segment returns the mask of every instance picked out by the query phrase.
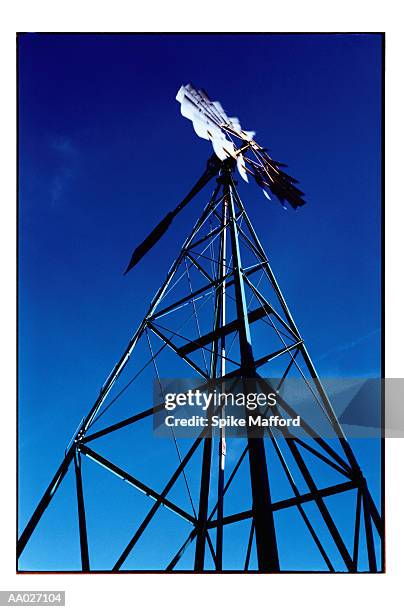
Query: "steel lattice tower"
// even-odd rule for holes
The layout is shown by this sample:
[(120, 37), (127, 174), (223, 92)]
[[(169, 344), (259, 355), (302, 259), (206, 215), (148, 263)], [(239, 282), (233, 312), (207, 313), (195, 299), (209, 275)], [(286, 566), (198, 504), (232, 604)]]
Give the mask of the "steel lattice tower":
[[(22, 554), (54, 496), (69, 473), (74, 476), (82, 571), (160, 570), (211, 571), (232, 570), (270, 572), (304, 569), (293, 561), (294, 548), (288, 535), (305, 533), (303, 548), (310, 545), (317, 559), (315, 569), (332, 572), (380, 571), (379, 547), (383, 539), (383, 523), (350, 444), (346, 438), (281, 291), (266, 254), (241, 199), (234, 176), (236, 165), (242, 177), (252, 174), (258, 184), (296, 207), (305, 203), (293, 180), (252, 139), (251, 133), (242, 131), (236, 118), (229, 121), (219, 103), (211, 103), (205, 93), (188, 87), (191, 102), (198, 94), (214, 131), (218, 126), (241, 139), (241, 147), (229, 153), (228, 141), (206, 130), (217, 154), (209, 160), (206, 171), (181, 203), (161, 221), (134, 253), (128, 271), (160, 239), (175, 217), (208, 183), (214, 185), (212, 194), (155, 295), (146, 314), (101, 389), (95, 403), (80, 424), (67, 447), (62, 461), (18, 541), (18, 556)], [(166, 440), (152, 437), (150, 421), (165, 408), (163, 403), (150, 406), (143, 376), (147, 370), (160, 385), (163, 377), (197, 376), (204, 386), (238, 379), (246, 391), (276, 392), (278, 400), (271, 413), (275, 416), (301, 417), (299, 430), (267, 427), (261, 436), (247, 426), (244, 440), (227, 438), (224, 427), (215, 438), (211, 424), (201, 428), (192, 440)], [(142, 507), (127, 510), (128, 536), (110, 566), (94, 567), (88, 521), (94, 503), (89, 492), (89, 476), (83, 479), (83, 467), (92, 461), (134, 487)], [(290, 377), (299, 377), (308, 393), (310, 409), (303, 413), (288, 398), (285, 389)], [(131, 453), (112, 460), (112, 443), (122, 447), (120, 438), (129, 431)], [(163, 516), (174, 515), (186, 528), (167, 527)], [(137, 385), (139, 389), (135, 408), (124, 401)], [(141, 560), (150, 549), (159, 561), (157, 566)], [(174, 449), (175, 464), (168, 462), (167, 444)], [(155, 464), (166, 477), (161, 483), (152, 469)], [(286, 563), (285, 541), (293, 558)], [(196, 132), (204, 135), (198, 114)], [(151, 530), (152, 534), (145, 548), (140, 546)], [(256, 161), (246, 158), (247, 151), (253, 151)], [(300, 531), (292, 531), (292, 520)], [(184, 92), (180, 98), (184, 107)]]

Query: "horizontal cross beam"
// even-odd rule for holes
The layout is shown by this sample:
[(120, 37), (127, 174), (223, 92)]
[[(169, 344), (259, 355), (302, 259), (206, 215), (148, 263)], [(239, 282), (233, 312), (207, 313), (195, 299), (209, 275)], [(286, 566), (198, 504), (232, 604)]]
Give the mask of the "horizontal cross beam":
[[(178, 354), (182, 357), (213, 342), (213, 341), (223, 337), (237, 330), (240, 323), (237, 318), (229, 323), (214, 330), (200, 337), (198, 340), (192, 341), (178, 348)], [(248, 314), (249, 323), (252, 323), (266, 316), (267, 312), (266, 308), (262, 307), (261, 306)]]
[[(198, 289), (190, 293), (169, 305), (168, 306), (154, 312), (148, 319), (151, 321), (171, 313), (181, 306), (189, 304), (198, 297), (202, 297), (221, 285), (225, 280), (227, 289), (234, 284), (232, 269), (227, 274), (218, 278)], [(242, 270), (244, 277), (248, 277), (263, 268), (263, 267), (266, 262), (260, 262), (245, 270)]]
[[(348, 481), (348, 482), (335, 485), (321, 489), (319, 489), (315, 492), (311, 492), (303, 494), (290, 498), (272, 503), (271, 505), (273, 512), (295, 506), (321, 498), (333, 495), (358, 488), (358, 484), (354, 481)], [(245, 511), (223, 517), (223, 524), (228, 524), (252, 518), (252, 510)], [(207, 525), (209, 529), (216, 528), (217, 526), (217, 520), (212, 520)]]

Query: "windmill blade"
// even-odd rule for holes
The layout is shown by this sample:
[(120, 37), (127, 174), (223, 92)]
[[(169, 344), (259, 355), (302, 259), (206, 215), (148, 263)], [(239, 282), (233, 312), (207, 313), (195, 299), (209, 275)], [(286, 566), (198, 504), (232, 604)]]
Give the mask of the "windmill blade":
[[(284, 163), (282, 163), (278, 161), (274, 160), (267, 155), (271, 163), (275, 164), (278, 168), (281, 168), (288, 167), (288, 165)], [(265, 149), (262, 150), (265, 152)]]
[(229, 120), (223, 108), (219, 102), (212, 102), (209, 96), (205, 90), (198, 90), (194, 88), (195, 96), (200, 99), (202, 104), (207, 111), (215, 116), (219, 122), (219, 124), (225, 123)]
[(228, 123), (229, 121), (229, 119), (226, 114), (220, 102), (218, 101), (213, 101), (212, 104), (216, 110), (223, 123)]
[(230, 117), (229, 120), (229, 122), (232, 127), (235, 131), (240, 131), (242, 130), (240, 122), (241, 121), (237, 118), (239, 117)]
[(212, 146), (217, 157), (222, 161), (224, 161), (230, 157), (235, 157), (235, 151), (233, 143), (221, 137), (213, 137), (212, 140)]
[(259, 146), (251, 149), (257, 161), (249, 159), (247, 160), (251, 165), (253, 169), (255, 179), (258, 185), (263, 189), (265, 184), (274, 196), (275, 195), (283, 206), (286, 200), (292, 208), (297, 209), (305, 204), (303, 197), (304, 193), (299, 189), (295, 185), (298, 181), (281, 170), (275, 161), (270, 158)]
[(242, 177), (244, 181), (248, 183), (248, 177), (244, 160), (243, 156), (240, 153), (237, 157), (237, 166), (240, 176)]
[[(242, 129), (239, 117), (228, 117), (220, 101), (212, 101), (206, 91), (202, 89), (196, 89), (191, 83), (181, 87), (177, 94), (176, 99), (181, 105), (181, 114), (192, 122), (194, 130), (198, 136), (206, 140), (210, 140), (216, 157), (223, 162), (230, 158), (236, 159), (238, 172), (244, 181), (248, 182), (248, 174), (252, 175), (267, 199), (271, 199), (269, 193), (274, 194), (285, 208), (285, 201), (293, 208), (297, 209), (305, 204), (304, 194), (296, 185), (299, 181), (282, 170), (286, 165), (274, 160), (267, 154), (267, 150), (262, 147), (254, 140), (255, 132)], [(253, 154), (254, 160), (246, 155), (249, 150)]]
[(255, 135), (255, 131), (246, 131), (242, 130), (242, 133), (241, 131), (243, 138), (247, 141), (252, 141)]
[[(192, 85), (188, 84), (187, 86), (182, 86), (177, 94), (176, 99), (181, 103), (181, 112), (183, 115), (183, 106), (193, 107), (196, 112), (202, 114), (207, 118), (218, 126), (220, 126), (222, 122), (222, 118), (218, 113), (212, 102), (208, 99), (207, 95), (202, 96), (200, 91), (196, 90)], [(188, 118), (192, 120), (192, 117), (186, 117)]]
[(190, 84), (181, 87), (177, 94), (176, 99), (181, 104), (181, 114), (192, 121), (194, 129), (198, 136), (206, 139), (205, 126), (207, 131), (216, 155), (223, 161), (230, 156), (236, 157), (234, 153), (235, 149), (234, 143), (227, 137), (230, 133), (238, 138), (242, 141), (248, 141), (253, 138), (254, 132), (242, 130), (238, 117), (229, 118), (225, 112), (220, 102), (216, 101), (211, 101), (205, 90), (198, 90)]
[(208, 135), (209, 122), (205, 121), (199, 121), (196, 117), (193, 121), (193, 127), (197, 135), (201, 138), (208, 140), (210, 140), (209, 133)]
[(174, 219), (211, 179), (218, 174), (220, 167), (219, 161), (215, 155), (209, 159), (207, 167), (204, 173), (187, 195), (180, 203), (161, 220), (144, 240), (134, 250), (128, 265), (124, 273), (127, 274), (153, 247), (162, 237), (166, 233)]

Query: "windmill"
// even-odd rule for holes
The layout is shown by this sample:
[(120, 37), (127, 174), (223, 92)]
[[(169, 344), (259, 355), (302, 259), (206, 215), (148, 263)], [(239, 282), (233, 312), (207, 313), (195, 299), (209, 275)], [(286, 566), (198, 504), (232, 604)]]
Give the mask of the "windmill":
[[(186, 84), (177, 93), (182, 115), (191, 121), (197, 136), (211, 142), (213, 153), (202, 176), (178, 206), (170, 211), (133, 253), (125, 273), (135, 267), (169, 229), (176, 216), (210, 183), (214, 189), (127, 347), (102, 386), (94, 405), (75, 431), (59, 467), (18, 540), (18, 555), (22, 554), (54, 496), (69, 472), (74, 474), (82, 571), (94, 570), (88, 528), (89, 506), (82, 475), (84, 463), (91, 460), (136, 489), (136, 494), (148, 499), (143, 518), (128, 517), (130, 536), (106, 571), (162, 569), (168, 571), (221, 571), (232, 570), (270, 572), (302, 569), (292, 559), (297, 542), (290, 543), (290, 525), (282, 522), (282, 515), (292, 516), (304, 536), (301, 546), (312, 546), (316, 569), (333, 572), (379, 571), (378, 549), (383, 534), (382, 520), (353, 451), (337, 419), (328, 396), (320, 380), (239, 193), (235, 172), (245, 181), (256, 183), (267, 199), (277, 198), (283, 207), (299, 208), (306, 203), (296, 180), (256, 142), (254, 132), (243, 130), (238, 118), (228, 117), (220, 103), (211, 100), (206, 92)], [(143, 373), (148, 366), (161, 386), (162, 369), (178, 376), (196, 375), (207, 385), (214, 381), (241, 380), (246, 389), (277, 393), (278, 403), (272, 410), (272, 415), (296, 417), (298, 413), (284, 391), (292, 374), (302, 379), (311, 402), (311, 412), (301, 416), (299, 432), (274, 430), (269, 426), (261, 436), (247, 426), (243, 445), (227, 437), (223, 427), (215, 439), (211, 424), (201, 428), (188, 447), (171, 432), (178, 465), (167, 470), (166, 482), (155, 484), (144, 468), (159, 460), (153, 456), (154, 439), (141, 452), (150, 451), (150, 460), (131, 467), (143, 471), (144, 477), (117, 463), (97, 444), (130, 429), (134, 441), (139, 427), (164, 409), (162, 404), (140, 408), (118, 420), (115, 409)], [(142, 566), (135, 554), (152, 525), (161, 525), (164, 534), (147, 541), (162, 565)], [(175, 546), (175, 537), (168, 537), (161, 510), (186, 523), (185, 538)], [(235, 526), (241, 528), (235, 538), (228, 534)], [(126, 374), (134, 363), (135, 373)], [(237, 501), (230, 495), (235, 488)]]

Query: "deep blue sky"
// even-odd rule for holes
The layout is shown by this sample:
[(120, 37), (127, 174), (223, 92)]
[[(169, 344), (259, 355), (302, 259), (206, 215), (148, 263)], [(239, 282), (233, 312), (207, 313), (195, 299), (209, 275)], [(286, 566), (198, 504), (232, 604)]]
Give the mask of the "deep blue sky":
[(238, 115), (244, 128), (256, 130), (256, 140), (268, 148), (273, 158), (288, 163), (290, 173), (300, 179), (308, 204), (297, 213), (283, 210), (276, 202), (268, 203), (254, 185), (239, 186), (289, 305), (321, 375), (370, 376), (380, 373), (380, 140), (381, 37), (374, 35), (343, 35), (108, 36), (26, 35), (19, 38), (20, 336), (20, 379), (21, 485), (24, 497), (20, 504), (23, 524), (44, 488), (66, 444), (134, 330), (201, 207), (195, 206), (186, 211), (163, 241), (131, 275), (122, 276), (132, 250), (158, 220), (180, 200), (203, 171), (211, 145), (197, 138), (189, 122), (181, 117), (175, 96), (180, 85), (191, 81), (222, 102), (229, 115)]

